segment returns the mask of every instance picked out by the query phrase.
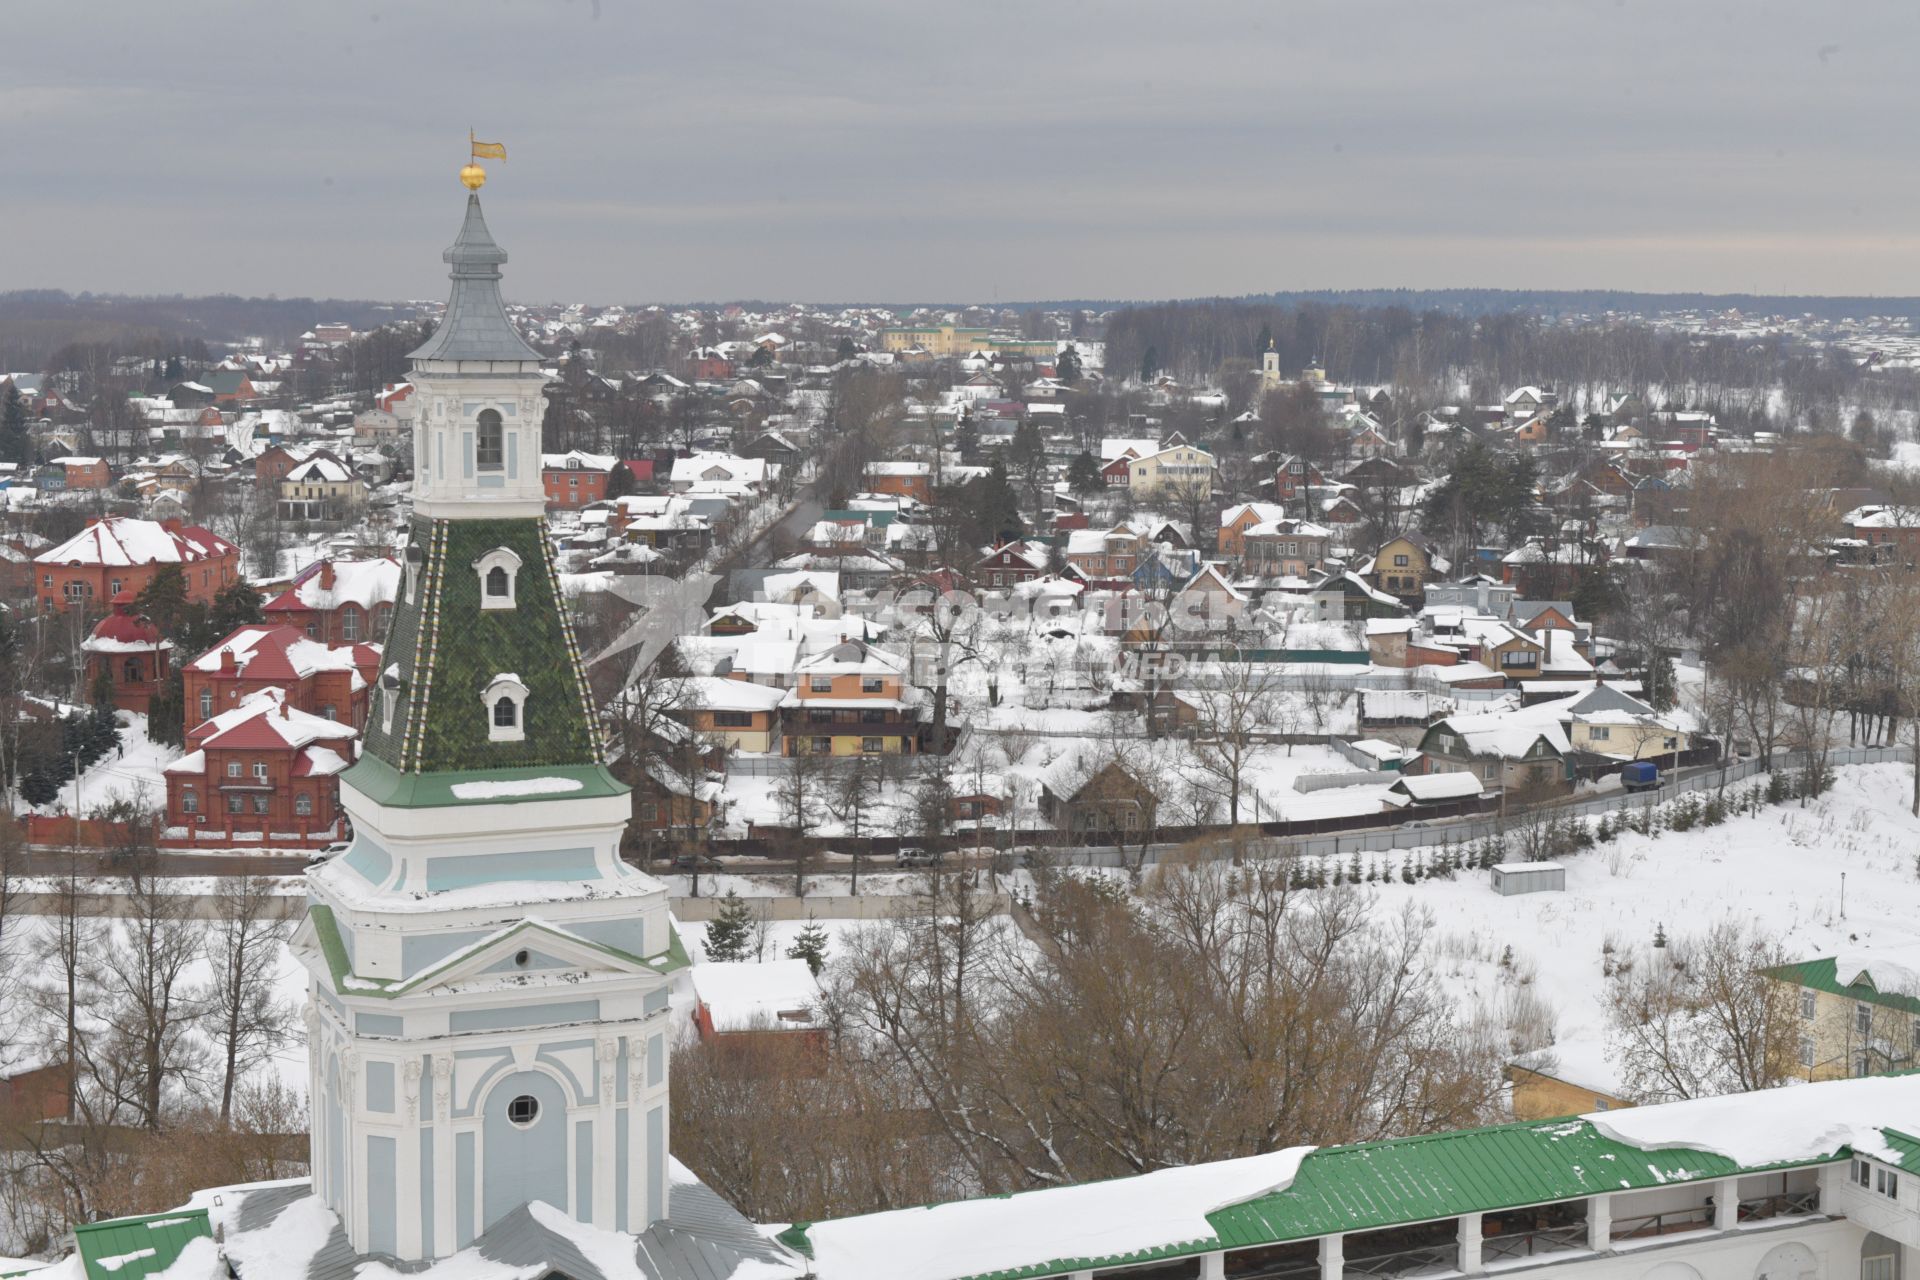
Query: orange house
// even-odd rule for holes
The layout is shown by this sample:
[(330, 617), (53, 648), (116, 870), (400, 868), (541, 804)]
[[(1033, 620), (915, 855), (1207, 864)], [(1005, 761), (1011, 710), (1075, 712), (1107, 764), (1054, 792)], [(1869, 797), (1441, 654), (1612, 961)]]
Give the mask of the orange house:
[(42, 610), (92, 609), (121, 595), (138, 596), (160, 569), (175, 564), (183, 570), (189, 600), (210, 604), (217, 592), (239, 579), (240, 549), (210, 531), (171, 520), (159, 522), (123, 517), (106, 517), (94, 521), (66, 542), (34, 557), (35, 593)]
[(782, 699), (786, 755), (832, 755), (836, 756), (913, 754), (919, 731), (919, 691), (906, 686), (907, 659), (856, 640), (847, 640), (797, 664), (795, 684)]
[(1238, 559), (1244, 555), (1246, 531), (1255, 526), (1285, 518), (1287, 513), (1281, 505), (1257, 502), (1247, 502), (1222, 512), (1217, 547), (1222, 556)]
[(932, 500), (931, 465), (926, 463), (905, 461), (889, 461), (869, 464), (864, 472), (866, 488), (869, 492), (909, 497), (924, 503)]

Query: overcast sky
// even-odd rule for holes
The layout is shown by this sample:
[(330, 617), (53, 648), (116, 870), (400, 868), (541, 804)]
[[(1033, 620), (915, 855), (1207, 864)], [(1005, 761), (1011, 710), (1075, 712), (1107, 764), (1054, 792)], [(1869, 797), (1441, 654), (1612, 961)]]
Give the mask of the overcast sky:
[(1909, 1), (1421, 0), (890, 3), (573, 0), (445, 1), (7, 0), (0, 96), (0, 288), (379, 297), (439, 296), (463, 194), (455, 181), (469, 128), (510, 148), (484, 192), (491, 226), (510, 253), (508, 297), (623, 302), (757, 298), (885, 301), (1187, 296), (1330, 287), (1496, 287), (1920, 294), (1920, 174), (1913, 88), (1920, 8)]

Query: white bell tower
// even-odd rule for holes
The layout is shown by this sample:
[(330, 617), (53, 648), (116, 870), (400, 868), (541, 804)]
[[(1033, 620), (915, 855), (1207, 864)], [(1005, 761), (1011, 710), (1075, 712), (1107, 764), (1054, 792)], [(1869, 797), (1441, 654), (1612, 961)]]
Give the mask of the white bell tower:
[(414, 353), (416, 500), (402, 589), (384, 649), (380, 685), (357, 762), (341, 776), (341, 803), (355, 826), (350, 848), (308, 872), (309, 909), (292, 945), (310, 975), (309, 1038), (313, 1185), (359, 1252), (413, 1262), (457, 1253), (531, 1200), (601, 1228), (638, 1233), (666, 1213), (668, 980), (687, 961), (670, 924), (665, 886), (621, 861), (621, 838), (632, 810), (627, 787), (607, 770), (591, 699), (554, 570), (539, 469), (541, 357), (514, 332), (499, 298), (501, 251), (489, 234), (475, 193), (447, 259), (454, 287), (440, 329)]

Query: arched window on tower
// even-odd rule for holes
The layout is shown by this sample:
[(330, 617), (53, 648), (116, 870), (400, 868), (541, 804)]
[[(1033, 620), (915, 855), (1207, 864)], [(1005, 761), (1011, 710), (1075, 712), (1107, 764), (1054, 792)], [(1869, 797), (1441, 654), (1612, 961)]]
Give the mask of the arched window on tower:
[(505, 598), (511, 595), (511, 585), (509, 575), (504, 567), (497, 565), (487, 571), (485, 587), (488, 598)]
[(496, 727), (512, 729), (518, 725), (518, 710), (512, 698), (502, 695), (495, 703), (493, 713), (493, 722)]
[(503, 424), (501, 416), (496, 410), (488, 409), (478, 414), (476, 440), (476, 466), (481, 470), (501, 470), (504, 466), (504, 447)]

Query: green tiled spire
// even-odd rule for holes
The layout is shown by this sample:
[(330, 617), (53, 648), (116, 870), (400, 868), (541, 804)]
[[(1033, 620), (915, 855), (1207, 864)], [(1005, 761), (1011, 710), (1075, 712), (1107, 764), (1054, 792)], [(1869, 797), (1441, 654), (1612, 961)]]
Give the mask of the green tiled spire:
[[(543, 519), (415, 520), (411, 538), (421, 557), (409, 571), (414, 587), (398, 603), (386, 644), (380, 690), (376, 694), (365, 740), (365, 753), (405, 774), (592, 767), (603, 761), (583, 669), (558, 588)], [(529, 689), (523, 715), (524, 741), (489, 741), (490, 714), (481, 693), (497, 674), (515, 674)], [(482, 609), (482, 582), (473, 565), (487, 552), (504, 547), (520, 559), (513, 609)], [(394, 700), (390, 721), (385, 703)]]

